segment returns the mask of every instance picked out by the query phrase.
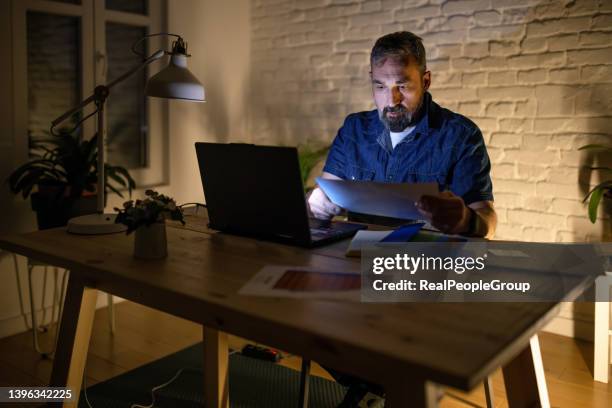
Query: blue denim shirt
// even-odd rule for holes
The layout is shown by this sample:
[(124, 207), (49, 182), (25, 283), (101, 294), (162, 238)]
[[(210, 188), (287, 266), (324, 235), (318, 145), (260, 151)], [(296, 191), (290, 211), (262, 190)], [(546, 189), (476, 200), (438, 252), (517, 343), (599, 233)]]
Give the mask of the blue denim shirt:
[(482, 135), (477, 125), (465, 117), (441, 107), (433, 101), (430, 94), (426, 93), (419, 119), (413, 132), (407, 136), (393, 149), (391, 143), (389, 132), (381, 121), (377, 110), (355, 113), (348, 116), (333, 142), (323, 170), (344, 179), (353, 180), (402, 183), (400, 182), (437, 182), (441, 191), (448, 190), (463, 198), (466, 204), (493, 199), (489, 159)]

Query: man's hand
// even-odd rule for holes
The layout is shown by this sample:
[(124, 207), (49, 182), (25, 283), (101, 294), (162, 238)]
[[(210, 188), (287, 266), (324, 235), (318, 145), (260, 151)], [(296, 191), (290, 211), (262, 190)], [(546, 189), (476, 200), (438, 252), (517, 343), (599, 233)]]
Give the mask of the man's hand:
[(437, 196), (425, 195), (415, 204), (420, 213), (435, 227), (441, 231), (448, 234), (458, 234), (467, 232), (469, 228), (471, 213), (461, 197), (454, 195), (451, 191), (446, 191)]
[(341, 208), (331, 202), (322, 190), (318, 187), (313, 190), (308, 199), (308, 203), (311, 214), (317, 219), (328, 220), (341, 212)]

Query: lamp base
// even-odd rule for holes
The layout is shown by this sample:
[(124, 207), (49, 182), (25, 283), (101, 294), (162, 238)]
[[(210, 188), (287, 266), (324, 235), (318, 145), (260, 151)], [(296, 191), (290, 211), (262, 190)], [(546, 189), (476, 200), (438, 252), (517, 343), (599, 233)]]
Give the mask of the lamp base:
[(69, 233), (83, 235), (96, 235), (117, 233), (126, 231), (127, 227), (124, 225), (115, 223), (116, 214), (91, 214), (72, 218), (68, 221), (67, 230)]

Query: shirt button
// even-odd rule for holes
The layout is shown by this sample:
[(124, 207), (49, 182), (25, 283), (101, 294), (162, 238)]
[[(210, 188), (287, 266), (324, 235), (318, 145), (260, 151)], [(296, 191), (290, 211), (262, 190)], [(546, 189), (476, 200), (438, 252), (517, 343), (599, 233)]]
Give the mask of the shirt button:
[(393, 177), (389, 175), (387, 178), (388, 180), (392, 180), (393, 178)]

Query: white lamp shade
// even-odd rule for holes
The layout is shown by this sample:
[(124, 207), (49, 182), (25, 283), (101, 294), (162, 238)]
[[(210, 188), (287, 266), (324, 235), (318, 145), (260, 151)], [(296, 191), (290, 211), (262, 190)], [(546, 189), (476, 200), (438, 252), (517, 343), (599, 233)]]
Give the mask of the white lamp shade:
[(187, 68), (187, 57), (183, 54), (173, 54), (167, 67), (163, 69), (149, 79), (146, 85), (145, 91), (146, 95), (156, 97), (204, 102), (205, 100), (205, 91), (203, 86), (198, 80)]

